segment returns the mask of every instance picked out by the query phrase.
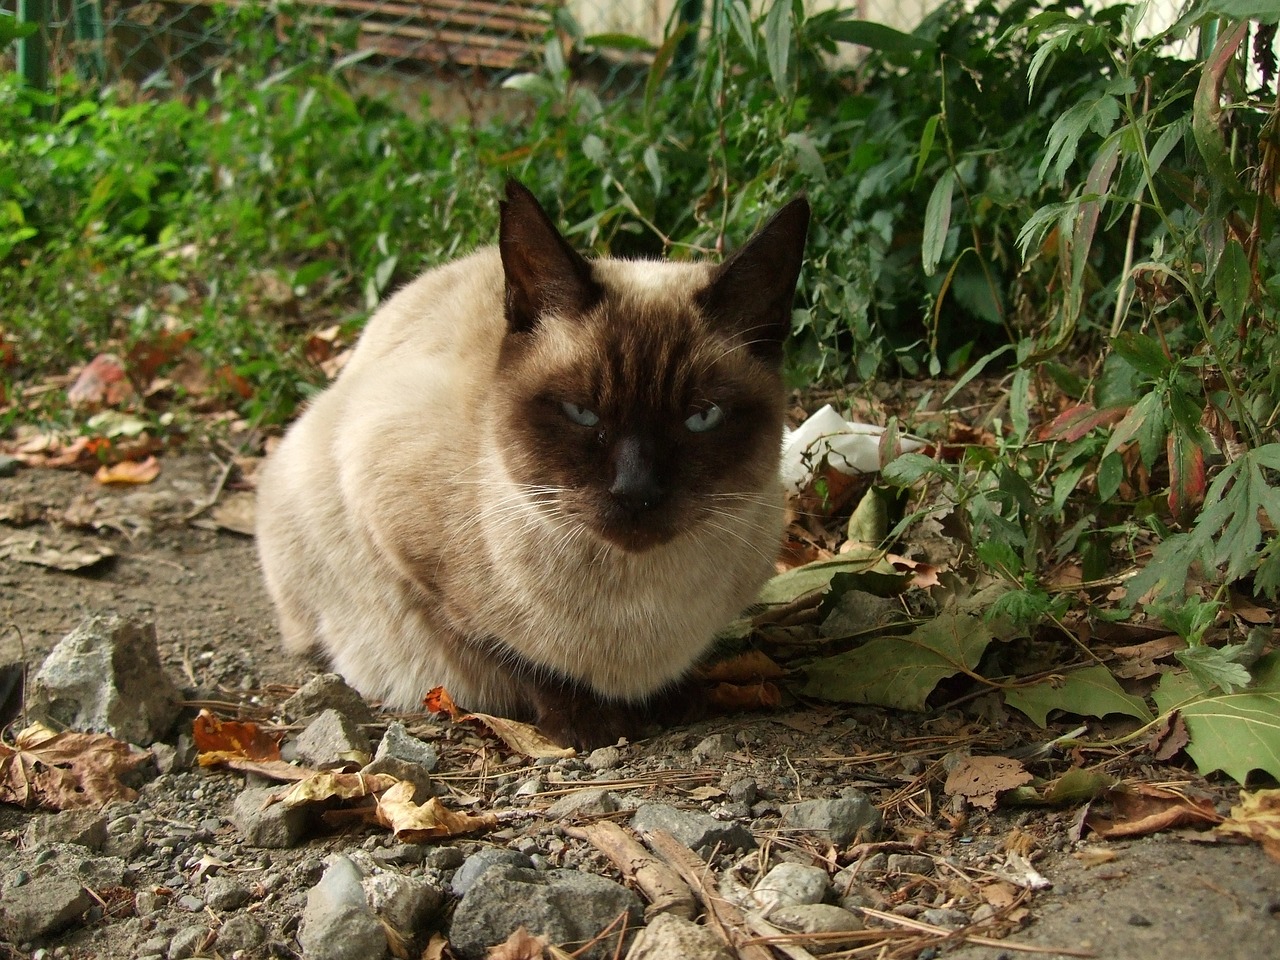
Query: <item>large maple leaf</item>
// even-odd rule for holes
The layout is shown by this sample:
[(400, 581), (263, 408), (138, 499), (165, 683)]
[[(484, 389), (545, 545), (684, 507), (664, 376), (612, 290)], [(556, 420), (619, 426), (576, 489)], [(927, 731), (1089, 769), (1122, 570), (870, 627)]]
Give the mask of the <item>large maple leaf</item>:
[(56, 810), (86, 807), (100, 807), (114, 800), (134, 800), (138, 794), (119, 779), (148, 759), (149, 754), (104, 734), (54, 731), (38, 723), (19, 731), (12, 746), (0, 741), (0, 801), (30, 808), (38, 806)]

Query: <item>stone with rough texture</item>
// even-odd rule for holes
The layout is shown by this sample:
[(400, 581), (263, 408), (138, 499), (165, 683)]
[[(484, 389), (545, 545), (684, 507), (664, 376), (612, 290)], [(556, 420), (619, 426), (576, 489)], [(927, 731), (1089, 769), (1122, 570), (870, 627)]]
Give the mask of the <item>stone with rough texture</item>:
[[(627, 913), (626, 927), (632, 931), (642, 923), (642, 906), (635, 894), (613, 881), (595, 875), (571, 870), (554, 870), (542, 873), (516, 867), (498, 867), (485, 872), (471, 887), (454, 912), (449, 931), (450, 944), (461, 960), (483, 960), (489, 948), (501, 943), (520, 926), (573, 953)], [(617, 955), (618, 938), (610, 934), (579, 955), (585, 960), (610, 960)]]
[(604, 746), (594, 750), (585, 758), (584, 762), (587, 768), (597, 772), (618, 767), (622, 761), (622, 753), (617, 746)]
[(248, 903), (252, 896), (250, 889), (233, 876), (217, 876), (211, 878), (205, 883), (204, 898), (206, 904), (215, 911), (227, 911), (236, 910)]
[(108, 841), (108, 820), (101, 812), (90, 809), (78, 809), (37, 816), (29, 823), (24, 835), (24, 844), (28, 849), (53, 843), (71, 843), (86, 847), (94, 851), (101, 851)]
[(374, 759), (392, 758), (423, 767), (428, 772), (434, 771), (438, 763), (438, 752), (434, 746), (409, 734), (403, 723), (393, 721), (388, 726), (376, 750)]
[(246, 842), (252, 846), (268, 848), (285, 848), (297, 845), (302, 839), (305, 832), (307, 815), (304, 808), (287, 809), (280, 803), (265, 805), (268, 798), (278, 791), (270, 787), (246, 788), (236, 799), (231, 814), (232, 822)]
[(20, 944), (54, 933), (71, 925), (97, 903), (78, 881), (66, 876), (53, 875), (33, 880), (20, 886), (7, 885), (0, 897), (0, 935), (11, 943)]
[(307, 764), (318, 769), (335, 768), (353, 760), (362, 764), (368, 762), (372, 747), (370, 740), (355, 722), (336, 710), (326, 709), (311, 720), (296, 740), (297, 758)]
[(175, 933), (170, 942), (167, 954), (168, 960), (186, 960), (200, 955), (205, 942), (211, 940), (208, 929), (203, 926), (193, 926), (184, 928)]
[(599, 788), (576, 791), (559, 798), (546, 811), (547, 815), (553, 818), (566, 818), (588, 816), (597, 816), (616, 812), (619, 808), (618, 798), (614, 793)]
[(301, 687), (281, 706), (285, 716), (295, 720), (306, 721), (329, 709), (335, 710), (359, 725), (372, 723), (374, 719), (372, 711), (364, 699), (337, 674), (330, 673), (315, 676)]
[(782, 811), (782, 826), (786, 829), (810, 832), (839, 846), (844, 846), (857, 839), (870, 840), (878, 836), (882, 825), (882, 816), (869, 799), (864, 796), (859, 798), (846, 798), (805, 801), (785, 806)]
[(931, 857), (922, 855), (900, 854), (889, 854), (887, 858), (887, 872), (891, 874), (910, 874), (931, 875), (934, 871), (934, 863)]
[(445, 891), (430, 879), (423, 877), (411, 877), (391, 872), (385, 872), (366, 877), (363, 883), (367, 900), (375, 913), (405, 940), (410, 940), (419, 932), (427, 928), (429, 921), (444, 907)]
[(777, 907), (821, 903), (830, 891), (830, 882), (825, 870), (814, 866), (784, 862), (776, 865), (763, 876), (752, 890), (752, 897), (767, 914)]
[(747, 850), (756, 848), (755, 839), (741, 823), (720, 821), (703, 812), (681, 810), (668, 805), (651, 803), (640, 805), (631, 821), (632, 828), (642, 833), (660, 829), (667, 831), (692, 850), (696, 850), (717, 845), (728, 851), (739, 849)]
[(29, 685), (27, 707), (32, 718), (42, 720), (59, 729), (102, 732), (131, 743), (147, 745), (165, 735), (177, 718), (181, 702), (179, 691), (160, 663), (153, 624), (137, 623), (116, 615), (89, 617), (55, 646)]
[(720, 938), (709, 929), (685, 919), (668, 914), (663, 914), (656, 917), (640, 932), (626, 956), (626, 960), (703, 960), (732, 960), (732, 956)]
[(346, 856), (334, 855), (319, 882), (308, 892), (298, 936), (303, 955), (308, 960), (380, 960), (388, 954), (388, 944), (384, 928), (367, 902), (359, 869)]
[(452, 879), (450, 889), (455, 897), (463, 897), (483, 874), (496, 867), (515, 867), (532, 869), (534, 865), (529, 856), (518, 851), (499, 847), (484, 847), (469, 856), (457, 869)]
[[(769, 917), (770, 922), (783, 929), (797, 933), (829, 933), (861, 931), (865, 927), (860, 917), (843, 908), (826, 904), (816, 903), (778, 907)], [(805, 942), (804, 947), (811, 953), (820, 954), (848, 948), (853, 945), (851, 941), (833, 940), (821, 942)]]
[(231, 956), (238, 950), (251, 951), (265, 943), (267, 936), (267, 931), (259, 920), (250, 913), (241, 912), (231, 915), (218, 927), (216, 945), (223, 958)]

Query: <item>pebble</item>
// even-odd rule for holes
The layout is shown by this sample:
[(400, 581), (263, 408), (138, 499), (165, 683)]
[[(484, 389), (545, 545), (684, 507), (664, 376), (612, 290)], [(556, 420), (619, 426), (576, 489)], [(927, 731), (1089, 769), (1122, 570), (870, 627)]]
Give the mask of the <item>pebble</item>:
[(838, 846), (845, 846), (857, 839), (870, 840), (879, 835), (882, 825), (882, 815), (866, 795), (855, 798), (804, 801), (782, 807), (782, 824), (784, 828), (814, 833)]
[(358, 762), (368, 764), (373, 746), (356, 722), (336, 710), (326, 709), (313, 719), (297, 737), (296, 748), (298, 758), (310, 766), (320, 769), (335, 768), (352, 759), (359, 758)]
[(359, 869), (346, 856), (334, 855), (319, 882), (308, 892), (298, 935), (298, 941), (307, 960), (380, 960), (387, 955), (388, 945), (384, 929), (367, 902)]
[(694, 766), (704, 766), (713, 761), (722, 759), (729, 753), (736, 749), (736, 745), (730, 736), (723, 734), (715, 734), (705, 738), (694, 747), (691, 754), (691, 758)]
[(33, 879), (21, 887), (5, 889), (3, 898), (0, 902), (0, 926), (4, 927), (11, 943), (24, 943), (52, 934), (73, 924), (96, 903), (79, 881), (67, 876), (52, 875)]
[(426, 854), (425, 861), (428, 866), (438, 870), (455, 870), (465, 862), (466, 857), (462, 850), (453, 846), (443, 846), (430, 849)]
[(952, 928), (958, 928), (966, 926), (970, 923), (970, 918), (966, 913), (953, 909), (933, 908), (924, 910), (918, 917), (925, 922), (937, 926)]
[(533, 869), (533, 864), (528, 856), (517, 851), (499, 847), (484, 847), (470, 856), (457, 870), (451, 882), (451, 891), (455, 897), (463, 897), (481, 876), (494, 867), (507, 866)]
[(248, 844), (255, 847), (276, 848), (285, 848), (297, 845), (303, 838), (306, 825), (306, 810), (302, 808), (287, 809), (280, 802), (264, 806), (268, 798), (278, 791), (273, 787), (248, 787), (235, 800), (231, 817), (232, 822)]
[(768, 917), (778, 907), (821, 903), (831, 891), (830, 879), (824, 869), (814, 866), (783, 862), (773, 867), (758, 882), (752, 891), (752, 897)]
[(281, 707), (286, 717), (300, 721), (306, 721), (327, 710), (335, 710), (357, 724), (368, 724), (374, 721), (373, 713), (360, 694), (348, 685), (339, 674), (329, 673), (315, 676), (301, 687)]
[(225, 957), (232, 955), (238, 950), (250, 951), (264, 943), (267, 938), (267, 932), (261, 922), (251, 914), (246, 912), (238, 912), (227, 918), (218, 929), (216, 942), (221, 955)]
[(197, 957), (209, 936), (209, 931), (203, 926), (185, 927), (174, 934), (168, 948), (167, 954), (168, 960), (188, 960), (188, 958)]
[(598, 788), (575, 791), (557, 799), (546, 811), (548, 816), (559, 819), (582, 817), (592, 817), (616, 812), (620, 807), (618, 797), (610, 791)]
[(203, 911), (205, 907), (205, 901), (198, 897), (190, 894), (186, 894), (179, 897), (176, 902), (177, 906), (182, 910), (193, 913)]
[(204, 898), (209, 907), (217, 911), (229, 911), (236, 910), (248, 903), (252, 896), (250, 889), (233, 877), (225, 876), (214, 876), (205, 883)]
[(439, 885), (424, 877), (408, 877), (395, 873), (385, 872), (366, 877), (363, 884), (367, 900), (376, 914), (403, 938), (407, 940), (426, 928), (430, 920), (441, 911), (446, 900), (446, 893)]
[(721, 960), (732, 960), (732, 956), (720, 938), (706, 927), (669, 914), (659, 914), (640, 932), (624, 960)]
[(905, 854), (889, 854), (887, 859), (886, 869), (889, 874), (905, 874), (930, 875), (934, 872), (934, 863), (932, 858), (928, 856)]
[(681, 810), (665, 804), (648, 803), (640, 806), (632, 818), (631, 827), (641, 833), (662, 829), (670, 833), (693, 851), (717, 845), (728, 851), (755, 849), (756, 843), (750, 832), (740, 823), (719, 821), (700, 811)]
[(601, 771), (614, 769), (622, 763), (622, 752), (617, 746), (606, 746), (593, 750), (585, 759), (585, 766), (592, 771)]
[[(817, 933), (850, 932), (862, 930), (864, 926), (863, 919), (847, 910), (829, 904), (815, 903), (780, 907), (770, 915), (769, 921), (782, 928), (797, 933)], [(846, 948), (850, 945), (834, 939), (829, 941), (806, 943), (804, 947), (812, 953), (819, 954)]]
[(30, 821), (24, 834), (24, 844), (29, 848), (56, 843), (71, 843), (86, 847), (93, 851), (100, 851), (106, 844), (108, 837), (108, 819), (94, 809), (74, 809), (35, 817)]

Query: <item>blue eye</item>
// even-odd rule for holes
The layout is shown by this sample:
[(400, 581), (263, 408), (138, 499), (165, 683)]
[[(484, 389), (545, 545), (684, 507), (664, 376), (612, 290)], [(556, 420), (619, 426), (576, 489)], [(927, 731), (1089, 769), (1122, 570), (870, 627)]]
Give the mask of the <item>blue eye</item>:
[(705, 409), (693, 414), (684, 421), (686, 427), (690, 432), (699, 433), (710, 431), (719, 425), (724, 419), (724, 414), (721, 408), (713, 403)]
[(596, 426), (600, 421), (597, 414), (588, 409), (566, 401), (560, 404), (563, 413), (573, 422), (586, 427)]

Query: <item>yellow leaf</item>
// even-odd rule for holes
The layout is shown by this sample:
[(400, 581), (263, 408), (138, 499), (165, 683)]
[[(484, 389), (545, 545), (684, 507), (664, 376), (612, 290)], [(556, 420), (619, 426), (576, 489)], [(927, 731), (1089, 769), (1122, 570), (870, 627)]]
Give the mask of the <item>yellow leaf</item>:
[[(344, 800), (357, 799), (383, 792), (403, 783), (387, 774), (338, 773), (322, 771), (300, 781), (287, 791), (273, 796), (273, 802), (280, 802), (288, 809), (333, 799)], [(413, 785), (405, 783), (412, 793)]]
[(375, 815), (377, 822), (393, 830), (397, 839), (409, 842), (419, 842), (458, 835), (496, 827), (499, 819), (493, 814), (472, 815), (450, 810), (434, 797), (422, 804), (413, 803), (414, 785), (406, 781), (398, 781), (378, 797)]

